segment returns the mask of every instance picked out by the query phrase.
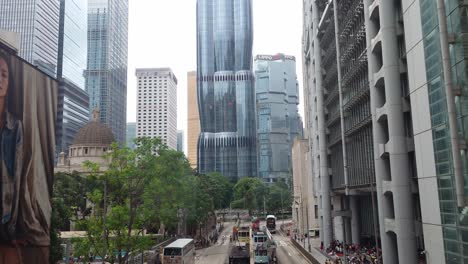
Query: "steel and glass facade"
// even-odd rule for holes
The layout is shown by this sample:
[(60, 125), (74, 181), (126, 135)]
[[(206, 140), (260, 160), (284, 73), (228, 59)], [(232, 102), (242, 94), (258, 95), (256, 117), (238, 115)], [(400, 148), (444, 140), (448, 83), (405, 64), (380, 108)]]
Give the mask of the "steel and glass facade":
[(72, 82), (80, 88), (84, 90), (85, 88), (85, 81), (84, 74), (87, 64), (87, 0), (60, 0), (60, 11), (59, 44), (57, 71), (57, 78), (65, 78)]
[(85, 88), (84, 72), (86, 68), (87, 48), (87, 0), (60, 0), (59, 40), (58, 49), (57, 76), (59, 83), (58, 112), (57, 117), (56, 155), (61, 152), (68, 153), (68, 148), (72, 143), (75, 136), (79, 129), (88, 123), (89, 119), (89, 98)]
[(283, 179), (289, 182), (292, 175), (291, 154), (291, 149), (294, 138), (298, 136), (302, 137), (302, 123), (298, 113), (299, 95), (298, 86), (296, 76), (296, 65), (295, 57), (282, 54), (275, 55), (257, 55), (255, 58), (255, 83), (257, 122), (257, 137), (258, 175), (264, 182), (271, 183)]
[(200, 116), (201, 132), (198, 142), (198, 164), (200, 173), (206, 173), (216, 171), (233, 180), (243, 176), (256, 176), (256, 150), (254, 82), (252, 71), (252, 43), (253, 39), (252, 20), (252, 4), (250, 0), (223, 0), (217, 1), (197, 0), (197, 81), (198, 101)]
[(135, 149), (135, 144), (133, 141), (136, 137), (136, 130), (137, 126), (136, 122), (129, 122), (127, 123), (126, 134), (126, 143), (127, 147), (132, 148), (130, 149)]
[[(433, 248), (440, 248), (437, 255), (439, 263), (461, 263), (468, 263), (468, 164), (466, 143), (468, 138), (468, 91), (467, 82), (468, 40), (468, 2), (452, 0), (443, 1), (415, 0), (408, 10), (407, 16), (416, 16), (421, 27), (411, 43), (416, 43), (413, 53), (421, 56), (416, 56), (420, 77), (415, 79), (416, 84), (412, 93), (419, 102), (420, 109), (419, 116), (420, 121), (416, 129), (420, 134), (417, 146), (421, 148), (422, 152), (419, 156), (421, 171), (425, 173), (420, 176), (420, 185), (424, 184), (430, 194), (420, 195), (430, 204), (423, 208), (423, 215), (428, 215), (423, 223), (424, 231), (434, 235), (424, 241)], [(450, 113), (449, 103), (456, 107), (454, 112)], [(456, 157), (461, 163), (457, 172)], [(462, 180), (456, 178), (458, 173)], [(454, 151), (455, 144), (458, 151)], [(450, 123), (452, 117), (454, 122)], [(455, 132), (455, 136), (450, 133)]]
[(19, 55), (21, 57), (30, 63), (37, 66), (41, 70), (53, 77), (56, 77), (56, 72), (58, 52), (59, 20), (59, 12), (60, 0), (2, 0), (0, 3), (0, 29), (18, 33), (21, 39)]
[(177, 151), (182, 152), (184, 152), (184, 131), (182, 130), (178, 130), (177, 133)]
[[(379, 242), (384, 263), (418, 263), (418, 259), (425, 258), (424, 263), (468, 263), (468, 163), (466, 155), (468, 93), (466, 88), (468, 28), (468, 3), (456, 0), (411, 0), (389, 1), (375, 0), (347, 1), (341, 0), (323, 1), (304, 0), (304, 56), (306, 120), (314, 167), (314, 174), (320, 208), (321, 239), (327, 243), (330, 239), (349, 240), (346, 230), (351, 227), (351, 240), (355, 242), (357, 230), (361, 238), (368, 232), (362, 228), (374, 226), (372, 232)], [(371, 218), (364, 216), (372, 210)], [(343, 221), (344, 230), (339, 228)], [(338, 204), (335, 197), (341, 197)]]
[(99, 108), (101, 122), (109, 126), (112, 130), (116, 140), (121, 144), (125, 143), (127, 88), (128, 22), (128, 0), (119, 1), (105, 0), (88, 0), (88, 46), (87, 69), (85, 73), (86, 85), (86, 90), (90, 97), (90, 109)]
[(65, 78), (59, 79), (58, 107), (57, 111), (56, 134), (56, 155), (63, 152), (68, 154), (68, 147), (72, 144), (77, 133), (81, 128), (89, 122), (89, 98), (87, 92)]

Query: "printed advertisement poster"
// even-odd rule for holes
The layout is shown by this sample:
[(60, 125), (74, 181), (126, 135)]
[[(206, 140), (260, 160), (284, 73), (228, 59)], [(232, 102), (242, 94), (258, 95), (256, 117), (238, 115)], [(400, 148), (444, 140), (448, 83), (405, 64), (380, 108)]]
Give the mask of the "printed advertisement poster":
[(55, 132), (55, 124), (57, 108), (57, 94), (58, 86), (56, 81), (29, 64), (8, 52), (0, 47), (0, 176), (1, 182), (0, 195), (1, 199), (0, 208), (0, 257), (0, 263), (48, 263), (48, 259), (50, 240), (50, 226), (52, 208), (50, 201), (52, 193), (54, 160)]

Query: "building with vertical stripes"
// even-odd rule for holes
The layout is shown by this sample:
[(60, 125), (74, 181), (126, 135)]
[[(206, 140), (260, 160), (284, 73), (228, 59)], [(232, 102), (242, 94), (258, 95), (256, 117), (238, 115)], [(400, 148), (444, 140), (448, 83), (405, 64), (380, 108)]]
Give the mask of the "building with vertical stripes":
[(197, 75), (195, 71), (187, 72), (187, 157), (189, 161), (192, 168), (197, 168), (198, 146), (197, 147), (198, 140), (200, 133), (200, 117), (198, 108), (197, 87)]
[(89, 96), (85, 89), (85, 81), (84, 74), (87, 64), (87, 0), (60, 0), (60, 10), (58, 51), (57, 72), (57, 78), (59, 81), (59, 87), (57, 117), (56, 128), (56, 155), (62, 152), (69, 153), (68, 149), (80, 129), (88, 123), (89, 119)]
[(128, 0), (88, 0), (88, 45), (87, 68), (85, 72), (86, 84), (86, 90), (89, 95), (90, 113), (95, 109), (100, 109), (100, 121), (111, 128), (117, 142), (122, 145), (125, 143), (126, 121), (127, 89), (128, 37)]
[(257, 176), (256, 158), (255, 104), (254, 81), (252, 70), (252, 47), (253, 43), (252, 0), (221, 0), (217, 1), (207, 0), (197, 0), (197, 86), (201, 131), (198, 142), (198, 171), (202, 173), (219, 172), (233, 181), (246, 176)]
[(395, 1), (373, 0), (345, 1), (304, 0), (303, 60), (306, 127), (314, 166), (312, 174), (317, 191), (321, 240), (326, 244), (335, 239), (356, 243), (369, 239), (382, 250), (383, 263), (418, 263), (418, 259), (424, 259), (426, 263), (467, 263), (468, 235), (468, 166), (466, 142), (468, 136), (466, 110), (468, 93), (466, 88), (468, 47), (467, 2), (461, 1), (399, 0)]
[(136, 70), (137, 84), (138, 95), (137, 93), (137, 128), (136, 137), (159, 137), (163, 143), (173, 150), (177, 150), (177, 79), (170, 68), (141, 68)]
[(2, 0), (0, 3), (0, 29), (7, 31), (18, 33), (20, 37), (20, 47), (18, 55), (30, 63), (34, 65), (52, 77), (56, 77), (58, 52), (59, 24), (59, 14), (60, 0)]

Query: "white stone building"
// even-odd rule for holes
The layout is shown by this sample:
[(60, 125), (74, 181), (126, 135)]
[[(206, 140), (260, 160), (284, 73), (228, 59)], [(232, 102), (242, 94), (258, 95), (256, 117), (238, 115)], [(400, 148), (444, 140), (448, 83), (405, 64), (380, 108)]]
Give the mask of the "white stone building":
[(110, 152), (112, 144), (115, 140), (111, 129), (99, 121), (99, 111), (94, 111), (93, 116), (93, 120), (87, 124), (87, 125), (80, 129), (68, 151), (68, 156), (63, 152), (59, 154), (58, 162), (54, 172), (71, 172), (75, 171), (80, 172), (88, 172), (88, 170), (83, 166), (85, 161), (90, 161), (98, 164), (100, 172), (107, 170), (109, 162), (105, 155)]
[(158, 137), (171, 149), (177, 149), (177, 79), (170, 68), (146, 68), (144, 69), (136, 69), (137, 85), (138, 91), (137, 114), (137, 137)]

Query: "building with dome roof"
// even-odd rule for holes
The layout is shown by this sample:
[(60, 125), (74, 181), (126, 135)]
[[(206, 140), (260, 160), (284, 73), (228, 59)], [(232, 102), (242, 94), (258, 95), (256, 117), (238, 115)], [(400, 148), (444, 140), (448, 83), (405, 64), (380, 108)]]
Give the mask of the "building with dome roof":
[(59, 154), (57, 166), (55, 169), (56, 172), (71, 172), (73, 171), (84, 172), (88, 171), (83, 167), (84, 161), (90, 161), (100, 165), (100, 170), (106, 170), (109, 162), (104, 156), (105, 154), (109, 152), (112, 144), (115, 140), (111, 129), (99, 121), (99, 111), (95, 110), (93, 113), (93, 120), (79, 130), (72, 144), (69, 148), (68, 155), (63, 152)]

